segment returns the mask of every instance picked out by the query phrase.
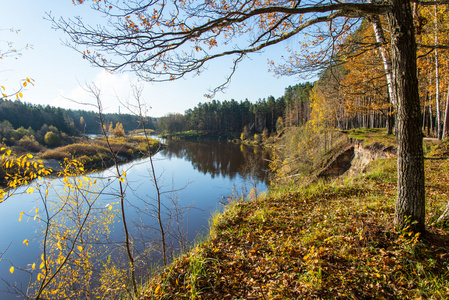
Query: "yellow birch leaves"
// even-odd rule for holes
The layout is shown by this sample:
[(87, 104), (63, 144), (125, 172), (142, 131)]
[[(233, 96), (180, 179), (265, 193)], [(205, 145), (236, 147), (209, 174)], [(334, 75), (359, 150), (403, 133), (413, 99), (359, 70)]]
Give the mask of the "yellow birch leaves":
[(26, 78), (21, 81), (20, 88), (14, 92), (7, 93), (6, 91), (6, 87), (0, 84), (1, 94), (3, 98), (14, 97), (18, 100), (22, 98), (23, 98), (23, 96), (22, 89), (28, 86), (28, 84), (30, 84), (34, 86), (34, 80), (30, 78)]

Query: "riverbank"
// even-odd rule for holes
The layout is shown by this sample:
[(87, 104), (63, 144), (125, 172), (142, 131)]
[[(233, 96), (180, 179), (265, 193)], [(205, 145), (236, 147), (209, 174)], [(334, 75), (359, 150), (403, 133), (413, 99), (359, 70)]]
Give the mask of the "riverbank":
[(235, 133), (225, 132), (208, 132), (194, 131), (190, 130), (192, 131), (188, 131), (160, 134), (161, 138), (169, 139), (192, 140), (203, 140), (224, 141), (234, 141), (239, 139), (239, 134)]
[(98, 137), (54, 149), (48, 150), (43, 153), (39, 153), (36, 157), (48, 161), (55, 160), (62, 162), (66, 159), (76, 159), (82, 162), (87, 169), (108, 167), (114, 163), (113, 158), (113, 153), (120, 163), (130, 161), (134, 159), (141, 158), (149, 155), (148, 151), (153, 153), (161, 148), (161, 142), (150, 138), (148, 140), (144, 137), (127, 136), (125, 137), (109, 137), (109, 146), (104, 137)]
[[(46, 149), (45, 151), (34, 153), (33, 157), (26, 157), (32, 166), (36, 162), (51, 173), (62, 169), (64, 160), (69, 159), (74, 159), (83, 163), (84, 169), (88, 172), (109, 167), (114, 164), (113, 152), (118, 163), (124, 163), (139, 158), (145, 157), (149, 155), (148, 150), (153, 154), (165, 146), (159, 141), (151, 138), (147, 140), (145, 137), (125, 136), (127, 137), (109, 137), (109, 147), (104, 137), (100, 136), (92, 139), (86, 138), (76, 140), (74, 143), (52, 149)], [(1, 185), (7, 184), (5, 180), (7, 161), (18, 158), (8, 156), (4, 157), (0, 169)], [(5, 153), (9, 149), (4, 149)]]
[(259, 147), (263, 146), (265, 143), (270, 144), (277, 138), (275, 137), (269, 137), (263, 140), (261, 134), (255, 134), (251, 137), (246, 138), (242, 140), (241, 138), (241, 134), (237, 133), (229, 132), (208, 132), (192, 131), (169, 133), (160, 134), (159, 137), (167, 139), (183, 140), (192, 141), (223, 141), (232, 142), (238, 144), (243, 144), (248, 146)]
[[(301, 299), (309, 298), (344, 299), (392, 299), (425, 298), (441, 299), (449, 297), (449, 227), (447, 223), (434, 224), (448, 202), (449, 180), (449, 146), (447, 142), (439, 145), (425, 144), (426, 155), (427, 233), (422, 237), (406, 230), (398, 232), (392, 226), (396, 193), (396, 157), (376, 159), (363, 168), (363, 172), (352, 176), (343, 176), (331, 181), (317, 181), (305, 187), (292, 186), (288, 187), (273, 186), (267, 196), (251, 201), (244, 202), (237, 200), (226, 208), (224, 213), (212, 218), (209, 238), (195, 247), (143, 286), (141, 299)], [(367, 136), (364, 143), (372, 143)]]

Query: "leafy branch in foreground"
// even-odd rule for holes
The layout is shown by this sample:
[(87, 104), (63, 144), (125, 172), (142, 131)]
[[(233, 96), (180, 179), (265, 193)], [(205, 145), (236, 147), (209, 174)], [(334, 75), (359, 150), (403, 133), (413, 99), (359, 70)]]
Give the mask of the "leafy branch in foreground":
[(0, 163), (0, 176), (4, 178), (6, 184), (6, 188), (0, 188), (0, 203), (4, 201), (15, 194), (18, 187), (28, 184), (37, 179), (41, 180), (43, 176), (47, 176), (52, 173), (52, 170), (44, 167), (42, 161), (38, 160), (34, 160), (32, 154), (17, 156), (9, 149), (2, 147), (0, 153), (2, 153)]
[[(0, 83), (0, 93), (4, 99), (6, 98), (14, 96), (17, 100), (21, 99), (23, 96), (22, 90), (29, 85), (34, 85), (34, 80), (30, 78), (26, 78), (21, 80), (20, 79), (20, 84), (18, 88), (16, 88), (14, 92), (8, 91), (6, 87)], [(0, 59), (11, 57), (17, 57), (21, 55), (21, 51), (32, 47), (28, 45), (19, 50), (14, 47), (12, 42), (2, 40), (0, 43)], [(20, 30), (11, 29), (8, 31), (18, 34)], [(0, 31), (4, 31), (5, 29), (0, 28)]]
[[(113, 289), (114, 285), (105, 286), (96, 284), (101, 274), (101, 268), (95, 265), (104, 260), (108, 252), (106, 241), (110, 232), (116, 213), (111, 203), (108, 207), (102, 207), (97, 203), (105, 188), (97, 187), (97, 181), (85, 176), (82, 162), (65, 160), (64, 168), (59, 174), (63, 184), (62, 190), (60, 191), (48, 183), (39, 186), (38, 191), (44, 210), (38, 218), (44, 223), (43, 240), (43, 252), (37, 272), (37, 279), (32, 286), (36, 291), (35, 298), (55, 298), (80, 297), (91, 298), (110, 294)], [(35, 270), (34, 263), (30, 272)]]

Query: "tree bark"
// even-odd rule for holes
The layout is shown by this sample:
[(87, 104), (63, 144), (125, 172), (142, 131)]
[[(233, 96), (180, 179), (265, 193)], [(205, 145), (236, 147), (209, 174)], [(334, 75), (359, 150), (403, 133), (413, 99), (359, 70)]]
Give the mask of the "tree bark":
[[(432, 106), (430, 103), (428, 107), (429, 109), (429, 127), (430, 131), (432, 134), (433, 136), (433, 119)], [(430, 97), (428, 98), (429, 100), (430, 102)]]
[[(439, 82), (439, 61), (438, 50), (439, 49), (435, 48), (435, 79), (436, 91), (435, 95), (436, 103), (436, 118), (437, 134), (437, 138), (441, 140), (441, 124), (440, 109), (440, 105), (439, 97), (440, 99)], [(436, 47), (438, 44), (438, 22), (437, 5), (435, 5), (435, 35), (434, 39), (435, 45)]]
[[(393, 105), (396, 105), (396, 97), (393, 91), (392, 63), (388, 53), (384, 46), (388, 44), (385, 39), (379, 16), (376, 15), (371, 17), (371, 23), (372, 23), (376, 39), (376, 42), (381, 45), (377, 48), (380, 50), (381, 54), (387, 81), (388, 92), (390, 97), (390, 100)], [(374, 2), (373, 0), (370, 2)]]
[(419, 99), (417, 73), (416, 46), (412, 13), (409, 1), (397, 0), (391, 0), (391, 9), (387, 16), (391, 32), (391, 43), (393, 87), (397, 101), (396, 109), (397, 113), (397, 124), (398, 156), (397, 160), (398, 186), (398, 193), (396, 203), (394, 222), (398, 228), (404, 228), (410, 225), (412, 230), (416, 232), (425, 232), (425, 210), (424, 165), (422, 141), (420, 103)]
[(391, 135), (392, 133), (393, 135), (394, 121), (395, 123), (394, 117), (394, 113), (392, 109), (393, 108), (388, 108), (387, 113), (387, 121), (386, 119), (387, 125), (387, 134)]
[(445, 113), (444, 117), (443, 130), (442, 138), (444, 139), (448, 137), (448, 131), (449, 123), (448, 125), (449, 113), (449, 86), (448, 84), (448, 89), (446, 101)]

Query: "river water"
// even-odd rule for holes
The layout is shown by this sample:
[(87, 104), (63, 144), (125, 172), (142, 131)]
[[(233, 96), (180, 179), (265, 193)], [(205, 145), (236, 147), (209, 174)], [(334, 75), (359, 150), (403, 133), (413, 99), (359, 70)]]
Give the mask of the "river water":
[[(260, 149), (231, 143), (211, 141), (171, 141), (168, 146), (153, 156), (155, 171), (162, 194), (162, 220), (167, 232), (168, 257), (172, 257), (173, 253), (192, 245), (197, 238), (207, 236), (209, 220), (212, 214), (223, 209), (223, 205), (230, 196), (238, 197), (248, 195), (251, 189), (257, 188), (258, 193), (266, 190), (268, 181), (267, 164), (268, 154)], [(33, 219), (36, 209), (41, 213), (43, 208), (41, 198), (37, 193), (26, 194), (28, 187), (21, 187), (15, 196), (0, 204), (0, 230), (1, 234), (0, 245), (0, 299), (17, 299), (17, 293), (25, 292), (30, 278), (30, 274), (20, 269), (29, 269), (32, 263), (39, 264), (39, 258), (42, 253), (42, 233), (43, 223)], [(125, 210), (136, 253), (145, 258), (141, 265), (147, 269), (150, 264), (161, 265), (160, 242), (157, 218), (154, 219), (157, 195), (152, 177), (150, 161), (146, 158), (134, 161), (120, 166), (121, 170), (126, 171)], [(105, 188), (97, 203), (97, 207), (119, 207), (117, 198), (118, 182), (114, 177), (114, 167), (100, 172), (89, 174), (90, 178), (97, 179), (97, 185)], [(124, 239), (123, 227), (118, 214), (115, 223), (110, 226), (111, 232), (108, 236), (108, 241), (113, 245), (119, 245)], [(56, 198), (56, 193), (62, 191), (63, 183), (57, 179), (47, 179), (51, 187), (49, 195)], [(13, 275), (9, 272), (11, 265), (15, 267)], [(114, 250), (108, 251), (108, 255), (114, 255)], [(19, 222), (20, 212), (25, 213)], [(28, 245), (22, 241), (28, 240)]]

